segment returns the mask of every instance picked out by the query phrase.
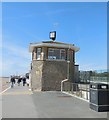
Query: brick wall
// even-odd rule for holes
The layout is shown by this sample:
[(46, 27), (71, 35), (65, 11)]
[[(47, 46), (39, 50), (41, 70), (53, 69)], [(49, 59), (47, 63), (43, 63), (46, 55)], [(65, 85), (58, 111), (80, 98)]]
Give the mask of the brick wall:
[[(67, 61), (57, 61), (53, 60), (39, 61), (36, 60), (36, 62), (34, 59), (33, 63), (33, 67), (31, 73), (32, 74), (31, 77), (31, 83), (32, 81), (31, 85), (33, 90), (40, 91), (56, 91), (54, 90), (60, 91), (61, 89), (61, 81), (67, 78), (67, 69), (68, 65)], [(68, 77), (72, 80), (70, 81), (73, 81), (74, 76), (73, 78), (74, 67), (73, 63), (74, 62), (70, 63), (70, 69), (69, 67), (70, 72), (69, 70), (70, 76)]]
[(67, 62), (65, 61), (45, 61), (43, 65), (42, 78), (42, 90), (52, 90), (50, 91), (55, 90), (60, 90), (61, 81), (65, 79), (66, 79), (67, 73), (67, 68), (66, 70), (67, 66)]
[(35, 91), (41, 91), (42, 87), (41, 81), (42, 77), (42, 66), (43, 68), (42, 64), (43, 66), (43, 61), (39, 61), (33, 60), (32, 62), (33, 66), (32, 64), (31, 77), (31, 87), (33, 91), (37, 90)]

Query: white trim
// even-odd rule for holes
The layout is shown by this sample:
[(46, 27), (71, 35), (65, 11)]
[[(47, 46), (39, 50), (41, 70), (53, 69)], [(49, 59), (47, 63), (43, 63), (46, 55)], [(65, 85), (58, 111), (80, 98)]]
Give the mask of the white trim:
[(91, 105), (98, 106), (102, 106), (100, 107), (105, 106), (109, 106), (109, 105), (100, 105), (93, 103), (90, 102)]
[(2, 94), (7, 91), (7, 90), (11, 88), (12, 87), (8, 87), (8, 88), (1, 92), (0, 94)]
[(50, 43), (33, 43), (35, 44), (30, 44), (29, 48), (29, 52), (32, 52), (35, 46), (36, 47), (50, 47), (63, 48), (69, 48), (75, 51), (76, 52), (80, 50), (80, 48), (72, 45), (70, 44), (64, 44)]
[(90, 88), (90, 90), (101, 91), (109, 91), (109, 89), (98, 89)]
[(65, 82), (69, 80), (67, 79), (63, 80), (61, 82), (61, 93), (63, 90), (63, 82)]
[(67, 60), (61, 59), (46, 59), (46, 61), (65, 61)]
[(77, 96), (64, 91), (61, 92), (65, 94), (66, 94), (79, 99), (85, 101), (89, 103), (89, 100), (84, 99)]

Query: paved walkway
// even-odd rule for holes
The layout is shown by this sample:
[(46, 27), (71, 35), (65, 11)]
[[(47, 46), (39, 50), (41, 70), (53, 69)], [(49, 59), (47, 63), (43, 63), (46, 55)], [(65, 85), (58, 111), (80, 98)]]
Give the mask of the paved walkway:
[(27, 86), (23, 87), (24, 86), (18, 86), (16, 85), (15, 87), (8, 90), (2, 95), (2, 117), (5, 118), (105, 118), (107, 117), (107, 113), (99, 113), (94, 111), (89, 108), (89, 103), (71, 96), (65, 94), (60, 92), (40, 92), (32, 93)]
[(0, 92), (5, 90), (6, 89), (10, 86), (9, 82), (9, 78), (7, 77), (0, 77)]

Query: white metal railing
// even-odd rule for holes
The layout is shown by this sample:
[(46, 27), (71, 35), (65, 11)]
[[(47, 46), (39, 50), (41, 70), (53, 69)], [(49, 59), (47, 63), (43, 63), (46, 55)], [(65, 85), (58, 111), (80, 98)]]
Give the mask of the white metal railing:
[(63, 90), (63, 83), (69, 80), (67, 79), (63, 80), (61, 82), (61, 93)]
[(63, 82), (61, 82), (61, 91), (64, 91), (77, 96), (86, 100), (89, 100), (89, 95), (90, 97), (89, 92), (89, 84), (84, 84), (74, 83), (70, 83), (69, 81), (69, 84), (71, 88), (70, 89), (66, 87), (68, 86), (65, 84), (63, 85), (64, 82), (69, 80), (63, 80)]

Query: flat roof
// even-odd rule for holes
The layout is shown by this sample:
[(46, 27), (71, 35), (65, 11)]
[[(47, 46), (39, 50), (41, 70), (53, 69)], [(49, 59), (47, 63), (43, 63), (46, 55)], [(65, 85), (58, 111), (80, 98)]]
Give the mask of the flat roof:
[(57, 48), (68, 48), (74, 50), (76, 52), (80, 50), (80, 48), (75, 46), (73, 45), (75, 44), (69, 44), (61, 42), (49, 41), (41, 41), (43, 42), (35, 43), (30, 43), (29, 50), (29, 52), (32, 52), (35, 47), (37, 48), (40, 47), (44, 47)]

